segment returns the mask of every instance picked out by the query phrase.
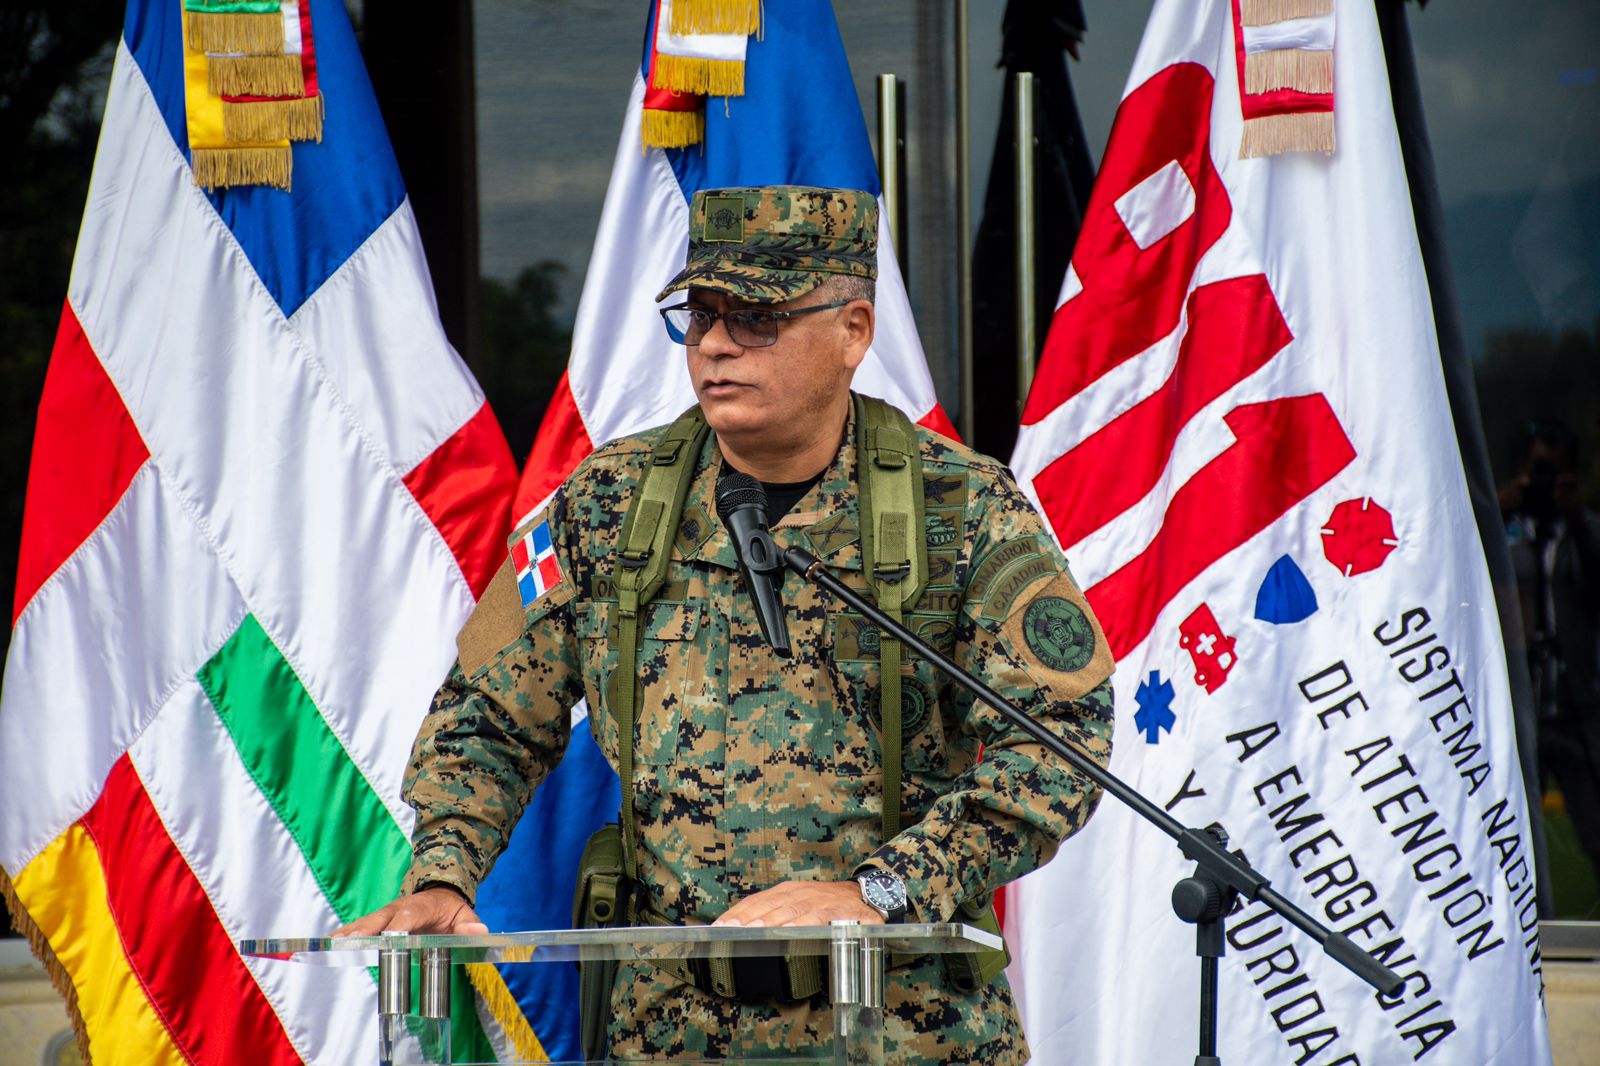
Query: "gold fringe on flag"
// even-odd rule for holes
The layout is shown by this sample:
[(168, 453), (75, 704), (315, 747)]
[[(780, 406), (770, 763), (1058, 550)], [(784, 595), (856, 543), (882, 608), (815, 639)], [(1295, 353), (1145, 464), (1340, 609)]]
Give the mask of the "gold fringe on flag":
[(670, 8), (669, 29), (674, 34), (760, 34), (762, 21), (762, 0), (673, 0)]
[(680, 148), (701, 142), (704, 137), (704, 114), (698, 109), (691, 111), (672, 111), (645, 109), (642, 114), (641, 137), (643, 147)]
[(216, 148), (196, 148), (192, 150), (192, 167), (196, 184), (208, 190), (239, 185), (269, 185), (286, 190), (291, 187), (293, 150), (288, 146), (267, 146)]
[(241, 54), (283, 54), (285, 47), (283, 17), (279, 14), (194, 12), (184, 11), (184, 35), (186, 47), (192, 51)]
[(668, 89), (674, 92), (713, 96), (743, 95), (744, 91), (744, 64), (738, 61), (714, 60), (657, 53), (651, 72), (651, 83), (654, 87)]
[(259, 143), (285, 140), (321, 142), (324, 118), (323, 98), (320, 92), (317, 96), (291, 99), (239, 102), (223, 101), (222, 108), (224, 134), (229, 140), (244, 143)]
[(225, 96), (303, 97), (306, 91), (300, 55), (270, 54), (265, 55), (212, 55), (208, 57), (208, 88), (214, 95)]
[(1327, 94), (1333, 92), (1333, 53), (1329, 50), (1277, 49), (1246, 54), (1245, 72), (1246, 92), (1253, 94), (1282, 89), (1291, 89), (1307, 93)]
[(79, 1008), (77, 991), (70, 975), (55, 954), (45, 935), (23, 906), (9, 875), (0, 867), (0, 895), (11, 915), (13, 927), (25, 937), (34, 955), (40, 960), (54, 988), (64, 1001), (74, 1033), (80, 1060), (85, 1063), (92, 1063), (88, 1033)]
[(466, 965), (468, 976), (476, 992), (508, 1038), (517, 1059), (526, 1062), (548, 1062), (548, 1055), (529, 1023), (522, 1009), (492, 964), (484, 963), (471, 963)]
[(1240, 152), (1240, 159), (1259, 158), (1291, 152), (1320, 152), (1331, 155), (1335, 149), (1334, 116), (1332, 112), (1315, 112), (1263, 116), (1245, 120)]
[(1243, 25), (1251, 27), (1272, 24), (1286, 20), (1327, 15), (1333, 11), (1333, 0), (1241, 0), (1241, 20)]

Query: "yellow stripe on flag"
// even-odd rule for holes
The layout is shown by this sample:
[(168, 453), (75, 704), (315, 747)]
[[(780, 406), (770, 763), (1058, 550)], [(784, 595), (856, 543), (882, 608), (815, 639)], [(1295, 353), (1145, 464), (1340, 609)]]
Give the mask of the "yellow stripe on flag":
[(53, 950), (76, 990), (78, 1006), (89, 1037), (91, 1060), (97, 1066), (185, 1066), (185, 1062), (140, 985), (126, 957), (107, 902), (107, 889), (97, 849), (86, 832), (74, 823), (13, 878), (16, 895)]

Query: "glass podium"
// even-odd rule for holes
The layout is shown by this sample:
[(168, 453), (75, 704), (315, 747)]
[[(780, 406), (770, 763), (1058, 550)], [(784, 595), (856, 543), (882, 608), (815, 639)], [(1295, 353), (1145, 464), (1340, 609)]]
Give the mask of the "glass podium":
[[(921, 955), (968, 952), (1001, 947), (1000, 938), (974, 927), (958, 924), (865, 925), (841, 921), (828, 926), (757, 928), (700, 926), (562, 930), (476, 935), (419, 935), (388, 933), (375, 937), (305, 937), (246, 939), (239, 942), (241, 954), (313, 964), (377, 967), (380, 1055), (381, 1066), (450, 1063), (450, 966), (474, 963), (552, 963), (590, 961), (725, 959), (770, 956), (824, 956), (834, 1023), (832, 1044), (799, 1054), (799, 1061), (831, 1062), (839, 1066), (878, 1066), (884, 1062), (883, 1021), (885, 955)], [(721, 1059), (723, 1066), (749, 1066), (772, 1059)], [(417, 1003), (412, 1003), (412, 969), (419, 971)]]

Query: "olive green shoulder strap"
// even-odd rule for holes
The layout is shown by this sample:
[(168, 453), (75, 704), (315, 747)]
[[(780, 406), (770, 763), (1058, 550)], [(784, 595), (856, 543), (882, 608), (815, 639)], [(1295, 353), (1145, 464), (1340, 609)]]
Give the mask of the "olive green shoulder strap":
[[(928, 580), (924, 492), (915, 427), (897, 408), (867, 397), (858, 397), (858, 459), (861, 499), (861, 541), (864, 571), (868, 575), (878, 606), (898, 622), (914, 605)], [(899, 833), (903, 740), (900, 666), (903, 657), (900, 641), (880, 638), (881, 672), (880, 698), (884, 770), (883, 831), (885, 841)], [(990, 983), (1010, 963), (1009, 951), (1003, 945), (999, 949), (944, 955), (947, 972), (956, 989), (966, 993)], [(953, 920), (963, 920), (997, 935), (1002, 933), (990, 896), (964, 901)]]
[[(856, 395), (858, 477), (860, 494), (861, 548), (864, 574), (870, 584), (878, 607), (900, 623), (928, 581), (924, 493), (915, 427), (899, 409), (874, 398)], [(884, 635), (880, 640), (880, 716), (884, 770), (882, 824), (885, 841), (899, 833), (903, 738), (902, 734), (901, 643)]]
[(667, 430), (654, 449), (630, 503), (623, 524), (615, 579), (618, 597), (617, 666), (610, 683), (611, 710), (617, 725), (624, 869), (630, 881), (637, 878), (633, 810), (633, 766), (636, 714), (640, 692), (637, 649), (642, 612), (666, 580), (674, 539), (694, 473), (695, 465), (709, 430), (698, 404), (679, 417)]

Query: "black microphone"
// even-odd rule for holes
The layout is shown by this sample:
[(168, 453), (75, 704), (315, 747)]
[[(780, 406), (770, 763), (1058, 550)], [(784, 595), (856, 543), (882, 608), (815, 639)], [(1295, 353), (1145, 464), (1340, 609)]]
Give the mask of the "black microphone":
[(750, 475), (726, 467), (716, 489), (716, 510), (730, 533), (745, 582), (751, 593), (763, 637), (778, 656), (786, 658), (791, 654), (784, 612), (779, 590), (786, 567), (768, 531), (766, 494), (760, 482)]

